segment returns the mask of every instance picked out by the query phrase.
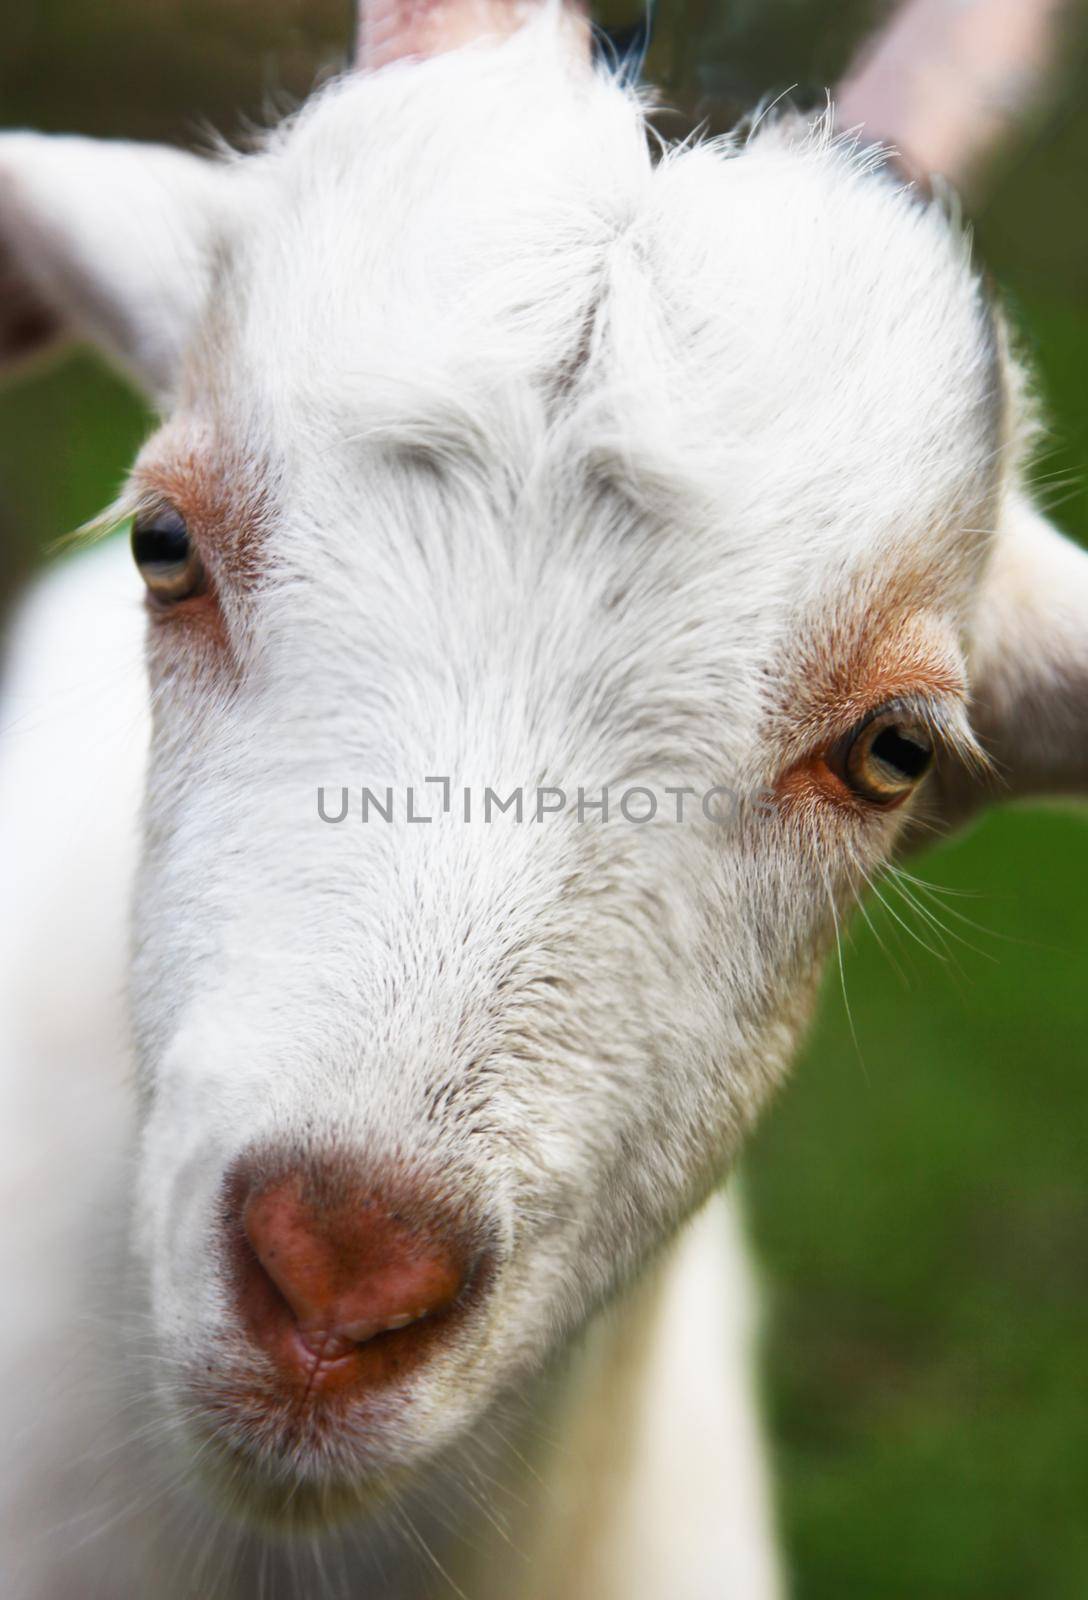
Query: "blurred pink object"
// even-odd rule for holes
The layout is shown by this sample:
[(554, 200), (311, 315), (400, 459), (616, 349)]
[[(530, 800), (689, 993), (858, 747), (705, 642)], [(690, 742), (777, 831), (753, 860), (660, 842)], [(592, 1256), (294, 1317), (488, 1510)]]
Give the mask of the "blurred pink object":
[(865, 138), (894, 144), (908, 168), (920, 175), (940, 174), (959, 186), (969, 187), (981, 166), (1012, 134), (1036, 101), (1049, 72), (1056, 64), (1065, 5), (1062, 0), (905, 0), (880, 34), (863, 49), (835, 98), (839, 128), (863, 127)]
[[(397, 60), (432, 56), (482, 38), (501, 37), (513, 33), (540, 11), (542, 0), (359, 0), (358, 66), (365, 71), (376, 70)], [(589, 32), (587, 15), (579, 3), (562, 3), (561, 10), (569, 23), (574, 52), (588, 55)]]

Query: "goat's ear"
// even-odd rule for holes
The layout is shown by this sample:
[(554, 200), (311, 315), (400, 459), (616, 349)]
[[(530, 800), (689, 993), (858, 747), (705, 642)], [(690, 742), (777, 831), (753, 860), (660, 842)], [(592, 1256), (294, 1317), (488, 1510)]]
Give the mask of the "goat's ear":
[(994, 759), (994, 771), (989, 781), (973, 782), (963, 773), (946, 774), (942, 787), (943, 808), (947, 822), (960, 822), (984, 803), (1017, 797), (1078, 794), (1088, 798), (1088, 553), (1057, 532), (1025, 498), (1016, 494), (1008, 504), (979, 595), (970, 654), (972, 721), (982, 743)]
[(156, 403), (162, 403), (174, 388), (182, 352), (207, 289), (210, 259), (228, 168), (167, 147), (25, 133), (0, 134), (0, 374), (69, 339), (90, 341)]

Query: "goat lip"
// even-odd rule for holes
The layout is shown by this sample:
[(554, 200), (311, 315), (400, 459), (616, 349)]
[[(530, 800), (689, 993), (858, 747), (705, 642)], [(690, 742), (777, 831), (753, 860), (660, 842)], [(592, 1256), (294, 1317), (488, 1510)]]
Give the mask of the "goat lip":
[(406, 1311), (377, 1319), (361, 1320), (350, 1323), (339, 1323), (333, 1328), (298, 1328), (295, 1335), (297, 1340), (311, 1356), (323, 1364), (345, 1359), (356, 1352), (359, 1348), (384, 1333), (399, 1331), (421, 1320), (426, 1313), (416, 1311)]
[(299, 1327), (294, 1330), (294, 1342), (305, 1354), (308, 1359), (322, 1365), (344, 1360), (354, 1354), (362, 1340), (342, 1329), (305, 1328)]

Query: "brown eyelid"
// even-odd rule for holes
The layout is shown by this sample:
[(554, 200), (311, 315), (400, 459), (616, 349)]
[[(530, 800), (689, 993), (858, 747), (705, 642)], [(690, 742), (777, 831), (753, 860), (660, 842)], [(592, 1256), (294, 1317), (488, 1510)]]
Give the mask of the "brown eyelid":
[(185, 521), (210, 578), (226, 592), (243, 594), (261, 579), (265, 570), (264, 551), (271, 514), (271, 470), (261, 470), (244, 452), (231, 448), (203, 426), (170, 424), (146, 446), (131, 478), (137, 504), (160, 502), (174, 506)]
[(844, 756), (850, 745), (876, 719), (897, 713), (923, 727), (932, 741), (937, 760), (943, 755), (982, 773), (990, 766), (966, 719), (964, 690), (941, 684), (942, 693), (916, 689), (882, 699), (859, 712), (854, 704), (839, 708), (838, 714), (812, 742), (807, 752), (784, 768), (773, 788), (778, 800), (787, 808), (822, 802), (859, 817), (895, 812), (916, 792), (909, 787), (900, 795), (878, 802), (856, 793), (846, 779)]

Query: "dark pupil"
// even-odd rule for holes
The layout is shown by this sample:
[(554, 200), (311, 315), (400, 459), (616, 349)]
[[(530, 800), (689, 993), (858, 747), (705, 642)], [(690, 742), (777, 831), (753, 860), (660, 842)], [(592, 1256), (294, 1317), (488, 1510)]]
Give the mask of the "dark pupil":
[(872, 742), (871, 752), (887, 766), (911, 779), (921, 776), (929, 764), (932, 754), (929, 748), (904, 735), (892, 726), (881, 731)]
[(175, 522), (164, 518), (153, 525), (133, 527), (132, 544), (134, 557), (138, 565), (143, 566), (184, 564), (188, 557), (189, 543), (186, 529), (179, 519)]

